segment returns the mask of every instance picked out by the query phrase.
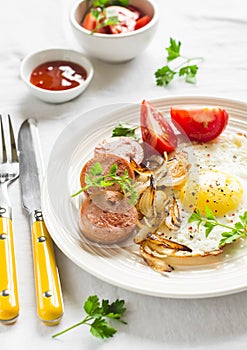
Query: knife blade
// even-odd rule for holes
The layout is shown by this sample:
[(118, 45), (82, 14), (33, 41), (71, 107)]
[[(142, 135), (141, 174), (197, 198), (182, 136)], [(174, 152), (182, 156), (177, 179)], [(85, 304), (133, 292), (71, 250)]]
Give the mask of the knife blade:
[(35, 279), (36, 300), (38, 317), (47, 325), (59, 324), (63, 314), (63, 303), (62, 294), (58, 270), (56, 264), (52, 240), (45, 225), (41, 208), (41, 186), (43, 175), (43, 167), (37, 123), (35, 119), (30, 118), (25, 120), (21, 125), (18, 136), (18, 142), (20, 169), (20, 180), (22, 200), (23, 207), (27, 212), (30, 219), (32, 242), (34, 275)]

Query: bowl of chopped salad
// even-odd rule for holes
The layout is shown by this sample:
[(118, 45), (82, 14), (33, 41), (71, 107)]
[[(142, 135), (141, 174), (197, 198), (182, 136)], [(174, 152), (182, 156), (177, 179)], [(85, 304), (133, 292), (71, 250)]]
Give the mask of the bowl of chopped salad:
[(155, 0), (121, 0), (117, 1), (105, 0), (80, 0), (72, 9), (70, 15), (70, 20), (73, 32), (77, 41), (86, 54), (101, 60), (114, 63), (123, 62), (130, 60), (134, 58), (145, 50), (155, 35), (158, 23), (158, 9)]

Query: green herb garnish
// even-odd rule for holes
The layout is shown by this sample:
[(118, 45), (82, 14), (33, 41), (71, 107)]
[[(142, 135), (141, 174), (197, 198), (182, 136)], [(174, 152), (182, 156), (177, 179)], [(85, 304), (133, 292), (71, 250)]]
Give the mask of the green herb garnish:
[(96, 24), (97, 22), (95, 29), (90, 33), (93, 34), (100, 29), (111, 25), (115, 25), (119, 23), (120, 22), (118, 17), (115, 13), (110, 10), (106, 9), (110, 6), (121, 6), (125, 7), (129, 5), (129, 0), (94, 0), (90, 6), (90, 1), (86, 1), (86, 10), (84, 16), (82, 20), (83, 21), (85, 17), (88, 12), (91, 12), (92, 16), (96, 19)]
[(92, 7), (97, 7), (104, 8), (108, 6), (121, 6), (125, 7), (128, 6), (129, 2), (129, 0), (94, 0), (93, 3)]
[(205, 217), (201, 215), (199, 208), (191, 215), (188, 221), (189, 223), (196, 222), (198, 223), (198, 229), (202, 224), (206, 229), (205, 234), (207, 238), (211, 232), (216, 226), (220, 226), (227, 229), (227, 231), (222, 233), (222, 238), (220, 241), (219, 246), (223, 246), (223, 245), (231, 243), (240, 238), (247, 238), (247, 211), (241, 216), (239, 216), (240, 221), (237, 222), (232, 226), (225, 225), (219, 222), (213, 214), (213, 212), (206, 206), (206, 213)]
[(166, 48), (167, 53), (167, 62), (169, 63), (179, 58), (183, 60), (182, 62), (178, 63), (178, 65), (173, 68), (168, 64), (156, 70), (155, 74), (156, 82), (156, 86), (165, 86), (169, 84), (173, 80), (176, 75), (182, 77), (184, 76), (187, 83), (196, 83), (196, 75), (199, 68), (196, 64), (190, 64), (194, 61), (202, 60), (202, 57), (195, 57), (189, 58), (185, 56), (181, 55), (180, 51), (181, 45), (180, 41), (176, 42), (173, 38), (170, 38), (170, 46)]
[(96, 32), (100, 29), (111, 25), (115, 25), (119, 23), (119, 18), (111, 11), (106, 8), (103, 9), (98, 7), (98, 8), (94, 9), (96, 8), (91, 9), (91, 14), (96, 18), (96, 22), (97, 24), (95, 28), (91, 33), (92, 34)]
[(52, 338), (59, 336), (77, 327), (84, 324), (90, 326), (90, 331), (93, 336), (103, 339), (112, 337), (118, 331), (107, 322), (107, 318), (116, 320), (126, 325), (126, 322), (121, 319), (122, 315), (125, 313), (126, 309), (124, 306), (125, 302), (126, 301), (117, 299), (112, 303), (110, 304), (108, 300), (103, 299), (100, 304), (99, 296), (93, 295), (88, 297), (84, 304), (84, 311), (86, 312), (87, 316), (81, 321), (60, 332), (53, 335)]
[(89, 172), (85, 177), (85, 186), (80, 190), (71, 196), (73, 197), (77, 196), (77, 195), (91, 187), (109, 187), (115, 184), (119, 184), (123, 193), (129, 200), (130, 204), (135, 204), (138, 199), (138, 194), (135, 189), (132, 179), (129, 176), (127, 169), (124, 170), (124, 174), (120, 177), (117, 173), (118, 169), (117, 163), (112, 165), (108, 174), (103, 174), (103, 169), (100, 163), (96, 162), (92, 167)]
[(125, 123), (121, 123), (121, 122), (113, 129), (112, 133), (112, 137), (116, 137), (121, 136), (131, 137), (135, 139), (136, 140), (138, 140), (138, 138), (136, 134), (136, 131), (139, 127), (139, 125), (135, 126)]

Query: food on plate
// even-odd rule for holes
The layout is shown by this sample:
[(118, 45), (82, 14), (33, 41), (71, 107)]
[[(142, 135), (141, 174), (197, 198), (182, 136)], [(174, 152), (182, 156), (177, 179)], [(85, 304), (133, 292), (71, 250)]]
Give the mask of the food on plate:
[[(139, 254), (149, 266), (160, 272), (169, 272), (173, 270), (172, 261), (179, 261), (178, 265), (186, 265), (187, 258), (193, 258), (196, 266), (196, 258), (213, 257), (224, 252), (225, 245), (247, 236), (247, 192), (246, 188), (247, 168), (247, 139), (245, 135), (222, 131), (217, 137), (208, 142), (200, 140), (191, 142), (188, 138), (180, 138), (181, 130), (176, 128), (150, 103), (144, 100), (140, 109), (140, 122), (139, 135), (131, 132), (129, 137), (122, 135), (119, 128), (117, 138), (112, 137), (102, 140), (95, 148), (93, 157), (82, 167), (81, 176), (82, 191), (85, 192), (85, 199), (82, 205), (80, 226), (83, 234), (90, 240), (103, 244), (123, 242), (127, 237), (132, 239), (135, 245), (139, 245)], [(222, 108), (214, 107), (209, 110), (220, 111), (229, 116)], [(157, 145), (165, 145), (166, 150), (157, 149)], [(207, 135), (208, 131), (206, 127), (199, 130)], [(202, 107), (202, 120), (206, 109)]]
[[(189, 257), (199, 257), (214, 256), (223, 253), (225, 244), (232, 242), (240, 237), (245, 237), (247, 232), (241, 229), (239, 234), (234, 226), (239, 227), (239, 218), (245, 217), (245, 210), (247, 206), (246, 178), (247, 174), (246, 163), (247, 165), (247, 140), (245, 135), (237, 134), (226, 134), (210, 143), (193, 143), (187, 146), (187, 151), (193, 150), (195, 162), (191, 164), (190, 173), (183, 185), (173, 189), (174, 193), (180, 213), (181, 224), (178, 230), (168, 230), (166, 225), (162, 222), (159, 227), (152, 230), (159, 238), (182, 244), (191, 249), (191, 251), (172, 248), (168, 248), (166, 243), (156, 242), (150, 241), (148, 234), (140, 244), (140, 253), (151, 266), (159, 271), (163, 269), (169, 272), (171, 268), (168, 263), (170, 257), (184, 258)], [(198, 225), (199, 220), (189, 220), (194, 213), (200, 213), (202, 217), (208, 216), (210, 220), (205, 221), (206, 225)], [(222, 223), (220, 225), (216, 224), (218, 222)], [(247, 221), (245, 220), (245, 228)]]
[(147, 15), (142, 13), (137, 7), (129, 5), (128, 1), (124, 1), (114, 2), (119, 4), (113, 6), (111, 1), (105, 1), (100, 4), (98, 1), (94, 1), (92, 7), (88, 9), (86, 14), (82, 20), (82, 26), (93, 33), (110, 34), (118, 34), (131, 32), (139, 29), (147, 25), (150, 21), (150, 17)]
[(106, 139), (101, 142), (95, 147), (94, 152), (95, 155), (100, 154), (114, 154), (119, 156), (129, 161), (132, 159), (139, 165), (142, 161), (144, 157), (144, 151), (141, 145), (135, 140), (129, 137), (121, 136), (119, 137), (113, 137)]
[(183, 204), (183, 207), (187, 210), (194, 208), (199, 209), (202, 214), (206, 215), (206, 207), (209, 207), (210, 209), (216, 217), (225, 215), (230, 211), (236, 210), (239, 206), (242, 200), (243, 194), (243, 186), (237, 177), (225, 171), (210, 169), (200, 170), (193, 180), (191, 177), (185, 184), (180, 191), (180, 199)]
[(152, 147), (158, 152), (162, 154), (166, 151), (168, 153), (176, 149), (177, 143), (177, 138), (173, 130), (170, 125), (164, 117), (161, 112), (156, 109), (147, 101), (143, 100), (141, 107), (140, 118), (140, 122), (142, 137), (143, 142), (148, 144)]
[(78, 86), (85, 81), (87, 77), (87, 73), (84, 67), (78, 64), (68, 61), (59, 60), (55, 61), (51, 61), (43, 63), (36, 67), (32, 72), (30, 78), (30, 82), (34, 85), (40, 88), (47, 90), (55, 91), (64, 90), (70, 89)]
[[(127, 160), (114, 154), (102, 153), (97, 154), (84, 165), (81, 171), (80, 178), (81, 187), (83, 188), (86, 187), (84, 192), (88, 195), (91, 195), (101, 190), (105, 190), (105, 189), (119, 191), (121, 190), (121, 184), (117, 181), (112, 182), (112, 177), (108, 174), (112, 174), (112, 166), (116, 167), (116, 176), (121, 177), (125, 175), (123, 174), (127, 174), (128, 179), (133, 180), (135, 176), (132, 168)], [(99, 180), (105, 181), (98, 183), (91, 184), (90, 179), (90, 175), (101, 176), (105, 176), (107, 177)], [(99, 169), (95, 167), (95, 163), (99, 165)], [(110, 182), (106, 183), (105, 179), (106, 180), (110, 180)]]
[(185, 132), (191, 141), (206, 142), (213, 140), (221, 134), (225, 128), (228, 122), (229, 116), (227, 112), (223, 109), (218, 107), (189, 108), (182, 108), (172, 107), (170, 112), (172, 121)]
[(98, 205), (97, 197), (97, 193), (87, 198), (83, 203), (80, 212), (81, 216), (80, 221), (80, 227), (85, 237), (92, 241), (100, 243), (111, 244), (118, 242), (120, 242), (128, 237), (134, 229), (137, 221), (137, 211), (134, 205), (121, 204), (123, 201), (123, 196), (119, 191), (104, 191), (104, 198), (100, 198), (100, 205)]

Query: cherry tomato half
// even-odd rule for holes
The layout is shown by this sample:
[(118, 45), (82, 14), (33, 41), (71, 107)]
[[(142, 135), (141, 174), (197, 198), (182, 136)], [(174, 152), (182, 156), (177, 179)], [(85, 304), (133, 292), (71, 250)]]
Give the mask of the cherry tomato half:
[(148, 144), (155, 149), (161, 154), (164, 154), (164, 151), (168, 153), (174, 150), (177, 146), (177, 138), (173, 130), (168, 122), (162, 114), (162, 113), (157, 110), (153, 105), (145, 100), (144, 99), (141, 106), (140, 119), (140, 123), (143, 142)]
[(219, 136), (225, 128), (228, 122), (229, 117), (227, 112), (224, 109), (216, 107), (205, 107), (203, 108), (188, 109), (176, 108), (171, 108), (170, 112), (171, 114), (171, 118), (175, 125), (186, 133), (190, 140), (194, 141), (203, 142), (207, 142), (212, 140)]

